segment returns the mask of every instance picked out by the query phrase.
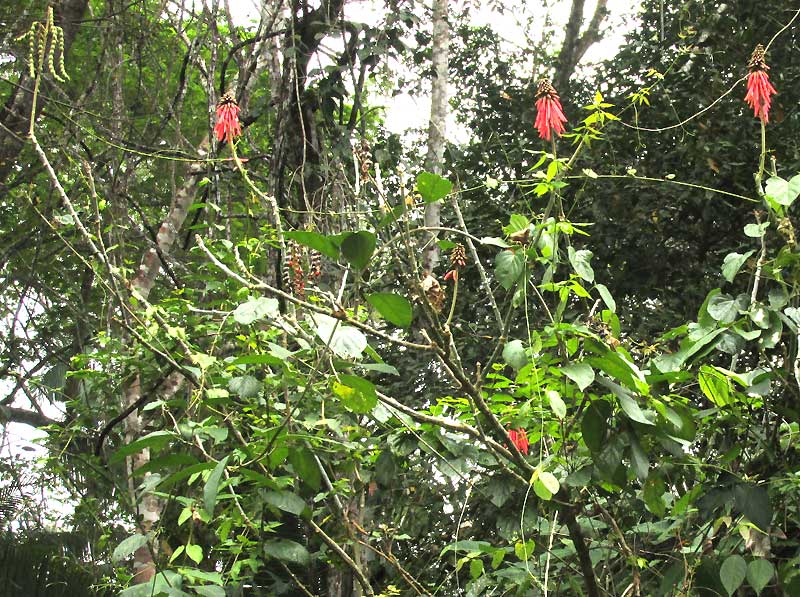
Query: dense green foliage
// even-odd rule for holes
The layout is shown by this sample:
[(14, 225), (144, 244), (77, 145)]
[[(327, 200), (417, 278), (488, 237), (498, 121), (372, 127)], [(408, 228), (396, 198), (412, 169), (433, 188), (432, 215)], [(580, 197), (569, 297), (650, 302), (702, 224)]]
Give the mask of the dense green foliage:
[[(79, 583), (122, 595), (733, 595), (800, 594), (800, 296), (794, 208), (800, 189), (797, 11), (786, 2), (644, 2), (638, 26), (615, 58), (560, 90), (571, 128), (553, 145), (535, 136), (534, 91), (525, 56), (504, 50), (498, 32), (455, 15), (450, 64), (454, 115), (471, 139), (448, 147), (446, 177), (422, 171), (422, 159), (381, 128), (377, 92), (394, 82), (393, 60), (403, 60), (421, 81), (427, 76), (425, 50), (405, 47), (411, 36), (426, 41), (424, 7), (398, 3), (377, 25), (351, 21), (349, 4), (265, 3), (258, 27), (241, 27), (214, 3), (194, 13), (156, 3), (91, 2), (74, 33), (67, 19), (30, 29), (38, 4), (13, 23), (35, 40), (5, 38), (0, 94), (35, 99), (41, 111), (31, 127), (0, 138), (0, 312), (5, 340), (0, 347), (0, 418), (46, 429), (45, 456), (28, 472), (14, 454), (0, 468), (4, 572), (32, 562)], [(769, 44), (767, 58), (777, 93), (767, 126), (742, 102), (749, 56), (757, 43)], [(442, 202), (441, 271), (425, 272), (420, 265), (424, 205)], [(239, 102), (245, 133), (229, 145), (212, 137), (216, 99), (230, 88)], [(66, 491), (69, 513), (56, 522), (54, 513), (33, 509), (35, 485)], [(559, 67), (551, 36), (535, 52), (538, 77)], [(58, 24), (64, 27), (66, 79), (60, 76)], [(64, 0), (62, 9), (84, 10), (79, 0)], [(9, 108), (0, 115), (9, 131), (14, 120)]]

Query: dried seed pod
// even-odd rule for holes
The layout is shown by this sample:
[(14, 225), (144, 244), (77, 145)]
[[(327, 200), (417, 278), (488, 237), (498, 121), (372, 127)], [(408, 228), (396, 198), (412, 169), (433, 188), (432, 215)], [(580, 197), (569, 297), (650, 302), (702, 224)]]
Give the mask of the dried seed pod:
[(426, 273), (421, 282), (421, 287), (432, 307), (436, 313), (440, 313), (443, 309), (445, 298), (445, 294), (439, 282), (434, 276), (427, 272)]

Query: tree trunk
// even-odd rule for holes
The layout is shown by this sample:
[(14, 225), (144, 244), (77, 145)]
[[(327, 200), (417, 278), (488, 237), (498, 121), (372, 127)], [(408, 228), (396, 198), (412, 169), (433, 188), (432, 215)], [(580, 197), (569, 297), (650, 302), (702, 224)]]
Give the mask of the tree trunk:
[[(449, 31), (448, 23), (447, 0), (434, 0), (433, 9), (432, 61), (434, 71), (431, 95), (431, 107), (428, 131), (427, 153), (425, 161), (425, 170), (440, 175), (443, 169), (447, 107)], [(423, 255), (423, 268), (432, 273), (439, 262), (439, 249), (436, 243), (437, 232), (429, 232), (425, 237), (425, 247)], [(441, 226), (440, 202), (425, 205), (424, 223), (427, 228)]]

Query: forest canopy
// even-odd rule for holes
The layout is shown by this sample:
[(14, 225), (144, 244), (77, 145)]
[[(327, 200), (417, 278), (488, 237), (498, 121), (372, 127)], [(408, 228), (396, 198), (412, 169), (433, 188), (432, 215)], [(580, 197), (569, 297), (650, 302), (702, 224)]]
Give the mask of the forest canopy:
[[(615, 1), (493, 2), (296, 0), (176, 2), (148, 0), (25, 0), (0, 7), (0, 594), (286, 596), (574, 595), (579, 596), (800, 595), (800, 256), (795, 226), (800, 188), (800, 9), (785, 0), (731, 2), (644, 0), (623, 14)], [(405, 132), (387, 124), (407, 120)]]

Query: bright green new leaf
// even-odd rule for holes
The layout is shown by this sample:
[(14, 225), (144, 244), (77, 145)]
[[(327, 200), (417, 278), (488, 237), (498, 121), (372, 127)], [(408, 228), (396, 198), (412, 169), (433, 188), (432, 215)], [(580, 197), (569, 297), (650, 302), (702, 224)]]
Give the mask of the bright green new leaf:
[(800, 193), (800, 175), (796, 175), (791, 180), (787, 181), (779, 177), (771, 177), (766, 181), (765, 194), (774, 201), (780, 205), (788, 207), (793, 203)]
[(185, 551), (186, 555), (197, 564), (200, 564), (203, 559), (203, 551), (201, 545), (191, 544), (186, 546)]
[(360, 414), (365, 414), (371, 411), (376, 405), (378, 401), (376, 390), (374, 385), (366, 379), (353, 375), (340, 374), (339, 381), (334, 381), (332, 385), (334, 393), (338, 396), (345, 407), (355, 413)]
[(439, 175), (427, 172), (421, 172), (417, 177), (417, 189), (426, 204), (435, 202), (444, 198), (452, 192), (453, 184), (445, 178)]
[(616, 303), (607, 287), (602, 284), (596, 284), (595, 287), (607, 307), (612, 313), (616, 312)]
[(558, 392), (554, 390), (548, 390), (546, 394), (550, 407), (558, 419), (563, 420), (566, 416), (566, 405)]

